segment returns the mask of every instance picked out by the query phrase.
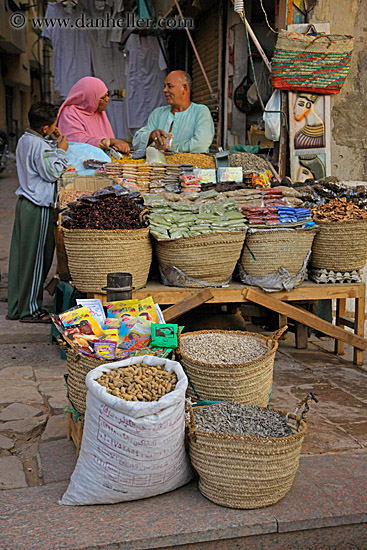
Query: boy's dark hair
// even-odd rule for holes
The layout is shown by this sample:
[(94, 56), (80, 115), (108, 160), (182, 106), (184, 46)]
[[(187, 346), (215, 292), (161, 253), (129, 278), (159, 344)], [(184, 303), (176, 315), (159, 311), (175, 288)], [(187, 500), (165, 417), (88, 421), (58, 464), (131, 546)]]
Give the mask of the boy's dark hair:
[(54, 105), (50, 103), (44, 102), (37, 102), (32, 104), (28, 113), (28, 117), (31, 128), (36, 130), (41, 128), (46, 125), (48, 126), (52, 125), (55, 121), (57, 117), (58, 112), (58, 108)]

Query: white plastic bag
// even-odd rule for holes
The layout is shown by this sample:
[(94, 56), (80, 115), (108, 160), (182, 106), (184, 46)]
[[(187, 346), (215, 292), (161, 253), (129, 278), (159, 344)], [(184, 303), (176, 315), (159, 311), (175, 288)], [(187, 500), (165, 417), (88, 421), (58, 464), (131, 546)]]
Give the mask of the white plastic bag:
[[(85, 420), (80, 454), (68, 488), (59, 503), (67, 505), (109, 504), (145, 498), (173, 490), (187, 483), (193, 476), (184, 446), (185, 424), (185, 394), (188, 381), (180, 363), (152, 356), (136, 357), (110, 364), (103, 364), (89, 372), (86, 378), (87, 394)], [(174, 371), (178, 378), (175, 390), (165, 395), (155, 402), (128, 402), (107, 393), (106, 389), (96, 381), (103, 373), (122, 367), (143, 362), (149, 365), (163, 365), (167, 371)]]
[(66, 153), (68, 161), (68, 165), (73, 165), (80, 176), (81, 175), (95, 175), (95, 169), (88, 169), (84, 168), (83, 161), (90, 159), (98, 160), (107, 163), (111, 161), (110, 157), (103, 150), (98, 147), (93, 146), (89, 144), (70, 141), (68, 149)]
[[(279, 141), (280, 137), (281, 119), (281, 90), (276, 89), (271, 96), (267, 104), (266, 103), (265, 111), (263, 115), (263, 119), (265, 123), (265, 136), (270, 140), (275, 141)], [(268, 112), (270, 111), (276, 111), (274, 112)]]
[(149, 146), (151, 147), (147, 147), (146, 152), (146, 163), (149, 164), (165, 164), (166, 160), (164, 154), (160, 151), (154, 147)]

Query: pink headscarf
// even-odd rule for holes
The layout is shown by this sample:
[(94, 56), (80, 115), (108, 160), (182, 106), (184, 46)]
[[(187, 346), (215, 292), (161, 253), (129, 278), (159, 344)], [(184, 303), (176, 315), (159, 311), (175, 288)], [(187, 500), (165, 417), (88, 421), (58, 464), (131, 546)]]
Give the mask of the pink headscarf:
[(100, 79), (93, 77), (84, 77), (77, 82), (71, 89), (65, 101), (61, 106), (58, 115), (58, 126), (62, 133), (71, 141), (87, 143), (98, 147), (101, 140), (105, 138), (113, 138), (114, 134), (107, 116), (105, 112), (97, 112), (98, 105), (100, 98), (108, 92), (107, 87)]

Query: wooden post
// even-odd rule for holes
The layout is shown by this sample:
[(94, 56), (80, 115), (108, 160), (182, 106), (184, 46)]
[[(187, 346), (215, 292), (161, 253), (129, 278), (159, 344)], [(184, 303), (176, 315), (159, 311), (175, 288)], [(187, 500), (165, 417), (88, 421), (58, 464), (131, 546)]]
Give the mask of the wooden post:
[[(365, 315), (365, 306), (366, 300), (365, 296), (355, 299), (355, 327), (354, 332), (358, 335), (364, 335)], [(354, 347), (353, 362), (357, 365), (363, 365), (363, 351)]]
[[(338, 298), (340, 299), (336, 299), (336, 325), (341, 327), (342, 328), (346, 327), (340, 318), (340, 317), (344, 317), (346, 312), (346, 299), (344, 298)], [(335, 353), (339, 355), (345, 354), (344, 353), (344, 342), (340, 340), (336, 340), (335, 343)]]

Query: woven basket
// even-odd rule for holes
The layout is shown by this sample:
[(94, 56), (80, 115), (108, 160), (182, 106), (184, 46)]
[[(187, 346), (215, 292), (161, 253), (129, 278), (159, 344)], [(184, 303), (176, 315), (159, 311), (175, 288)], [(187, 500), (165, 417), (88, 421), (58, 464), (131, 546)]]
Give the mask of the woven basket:
[(353, 220), (355, 221), (333, 222), (317, 222), (319, 230), (312, 245), (311, 266), (317, 268), (331, 270), (338, 272), (347, 272), (361, 269), (365, 266), (367, 259), (367, 220)]
[[(172, 240), (155, 241), (155, 249), (161, 270), (164, 284), (197, 288), (205, 286), (221, 286), (230, 280), (239, 258), (247, 231), (241, 232), (225, 232)], [(174, 267), (181, 271), (183, 276), (177, 276)]]
[(280, 230), (273, 229), (269, 230), (259, 230), (254, 233), (247, 235), (244, 248), (240, 260), (241, 267), (248, 275), (261, 277), (277, 273), (280, 267), (286, 268), (291, 275), (297, 274), (301, 269), (305, 259), (310, 250), (317, 231), (315, 230)]
[(78, 413), (84, 414), (86, 409), (86, 400), (87, 388), (85, 381), (86, 376), (89, 371), (103, 364), (101, 360), (79, 354), (79, 353), (69, 348), (66, 350), (68, 373), (68, 392), (69, 398), (73, 406)]
[(339, 93), (342, 86), (347, 76), (350, 65), (354, 42), (353, 36), (347, 35), (324, 35), (312, 36), (290, 31), (283, 30), (279, 33), (272, 61), (272, 86), (282, 90), (302, 90), (315, 94), (330, 94)]
[[(284, 327), (275, 332), (271, 338), (255, 333), (239, 331), (207, 330), (181, 334), (179, 340), (179, 347), (177, 351), (178, 360), (183, 367), (189, 379), (189, 383), (187, 393), (189, 397), (195, 397), (201, 400), (224, 400), (263, 407), (267, 406), (273, 382), (273, 370), (275, 354), (278, 347), (278, 339), (288, 327)], [(204, 362), (194, 360), (182, 351), (181, 346), (184, 339), (197, 334), (212, 334), (217, 333), (225, 335), (231, 334), (251, 336), (255, 340), (267, 348), (267, 353), (255, 360), (240, 364), (225, 364), (209, 365)]]
[(73, 282), (79, 291), (93, 293), (100, 293), (102, 288), (107, 285), (107, 273), (116, 272), (127, 272), (132, 274), (132, 283), (136, 290), (146, 285), (152, 258), (152, 249), (148, 228), (129, 230), (70, 230), (63, 228), (65, 246), (68, 258), (68, 265)]
[[(199, 490), (205, 497), (219, 505), (232, 508), (245, 509), (261, 508), (275, 503), (285, 496), (291, 487), (299, 465), (299, 458), (304, 437), (307, 431), (306, 422), (300, 421), (298, 432), (292, 435), (280, 438), (266, 438), (208, 433), (196, 429), (192, 408), (190, 406), (190, 418), (189, 445), (191, 462), (200, 476), (199, 485)], [(297, 420), (292, 414), (288, 417)]]

